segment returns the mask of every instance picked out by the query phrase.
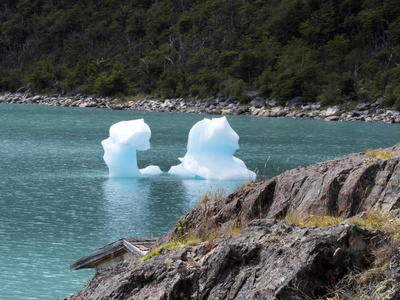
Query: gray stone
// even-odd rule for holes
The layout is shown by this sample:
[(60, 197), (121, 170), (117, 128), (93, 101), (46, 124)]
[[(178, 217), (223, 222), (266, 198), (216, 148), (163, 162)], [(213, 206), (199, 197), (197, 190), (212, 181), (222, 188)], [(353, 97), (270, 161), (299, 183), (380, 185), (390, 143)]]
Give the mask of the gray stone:
[(256, 98), (252, 100), (250, 104), (252, 107), (259, 108), (265, 107), (266, 103), (265, 99), (261, 97), (256, 97)]
[(276, 99), (268, 99), (270, 100), (266, 100), (266, 105), (269, 106), (276, 106), (278, 102)]
[(296, 97), (286, 102), (286, 107), (293, 108), (298, 108), (302, 106), (303, 106), (304, 102), (304, 101), (303, 97), (299, 96), (296, 96)]
[(316, 103), (311, 103), (310, 106), (311, 110), (321, 110), (322, 105), (321, 102), (314, 102)]
[(212, 98), (210, 98), (206, 101), (204, 106), (207, 108), (211, 106), (211, 105), (214, 106), (216, 105), (214, 104), (216, 104), (214, 99)]
[(339, 116), (343, 113), (342, 112), (339, 107), (340, 106), (333, 106), (335, 107), (331, 107), (326, 110), (325, 115), (326, 117), (335, 116)]
[(327, 121), (339, 121), (340, 117), (338, 116), (329, 116), (324, 119)]
[(356, 110), (360, 111), (363, 110), (368, 110), (370, 108), (370, 104), (368, 103), (360, 103), (356, 106)]
[(219, 103), (219, 105), (224, 106), (228, 106), (235, 103), (234, 99), (230, 98), (228, 98), (228, 99), (224, 101)]
[(271, 109), (271, 116), (274, 117), (282, 117), (286, 115), (286, 112), (284, 108), (280, 106), (276, 107), (275, 107)]

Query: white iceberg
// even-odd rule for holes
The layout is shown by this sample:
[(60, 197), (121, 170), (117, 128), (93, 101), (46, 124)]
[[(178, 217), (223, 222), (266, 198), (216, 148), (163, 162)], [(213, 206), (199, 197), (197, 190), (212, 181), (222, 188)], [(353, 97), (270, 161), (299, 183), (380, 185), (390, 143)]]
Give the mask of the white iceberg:
[[(143, 173), (138, 169), (136, 151), (139, 150), (143, 151), (150, 148), (150, 142), (151, 132), (149, 127), (142, 118), (137, 120), (125, 121), (119, 122), (111, 126), (109, 132), (110, 136), (101, 142), (104, 149), (104, 154), (103, 158), (109, 169), (109, 177), (140, 177)], [(144, 174), (152, 174), (152, 175), (161, 173), (161, 170), (155, 166), (151, 166), (142, 170)]]
[(157, 175), (163, 172), (161, 170), (158, 166), (151, 165), (147, 167), (139, 170), (142, 175)]
[(225, 116), (220, 118), (204, 119), (196, 123), (192, 128), (189, 133), (186, 155), (180, 159), (182, 163), (179, 165), (171, 167), (169, 171), (170, 174), (186, 177), (200, 177), (206, 179), (235, 180), (255, 180), (256, 174), (248, 169), (243, 161), (233, 156), (234, 153), (239, 147), (238, 141), (239, 137), (229, 124)]

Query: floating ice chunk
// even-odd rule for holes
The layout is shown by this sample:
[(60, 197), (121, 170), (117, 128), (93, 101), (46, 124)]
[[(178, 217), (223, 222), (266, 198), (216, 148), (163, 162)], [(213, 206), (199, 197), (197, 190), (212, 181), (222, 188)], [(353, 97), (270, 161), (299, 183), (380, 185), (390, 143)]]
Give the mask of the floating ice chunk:
[(221, 118), (204, 119), (193, 126), (189, 133), (187, 152), (183, 159), (180, 159), (182, 163), (180, 165), (171, 167), (169, 173), (187, 177), (189, 172), (196, 176), (208, 179), (237, 180), (253, 180), (257, 177), (255, 173), (247, 169), (243, 161), (233, 156), (234, 153), (239, 147), (238, 141), (239, 137), (235, 131), (230, 126), (225, 116)]
[(138, 150), (146, 150), (150, 148), (150, 144), (149, 140), (151, 136), (151, 131), (148, 125), (144, 121), (143, 119), (137, 119), (139, 120), (123, 121), (119, 122), (111, 126), (109, 131), (111, 140), (112, 140), (116, 143), (125, 145), (129, 146)]
[(162, 173), (161, 169), (157, 166), (151, 165), (147, 167), (139, 170), (142, 175), (158, 175)]
[(189, 171), (184, 168), (183, 168), (182, 164), (179, 164), (179, 165), (171, 167), (168, 173), (182, 177), (187, 178), (192, 178), (196, 177), (196, 175)]
[[(109, 169), (109, 177), (137, 177), (141, 176), (141, 172), (138, 168), (137, 163), (136, 150), (146, 150), (150, 148), (150, 144), (149, 140), (151, 136), (151, 132), (149, 127), (142, 118), (137, 120), (125, 121), (119, 122), (111, 126), (109, 131), (110, 137), (101, 142), (105, 152), (103, 157)], [(146, 167), (144, 172), (150, 172), (149, 170), (155, 174), (155, 166), (152, 166), (148, 171)]]

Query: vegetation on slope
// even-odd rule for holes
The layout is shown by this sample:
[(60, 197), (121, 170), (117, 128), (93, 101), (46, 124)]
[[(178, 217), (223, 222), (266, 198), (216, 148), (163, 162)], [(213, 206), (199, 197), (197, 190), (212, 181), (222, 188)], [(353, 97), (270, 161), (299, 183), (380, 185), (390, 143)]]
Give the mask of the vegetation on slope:
[(257, 89), (267, 98), (275, 98), (282, 102), (301, 95), (308, 101), (322, 101), (326, 104), (374, 100), (384, 96), (383, 106), (400, 108), (400, 7), (397, 0), (236, 0), (214, 1), (210, 0), (182, 1), (167, 0), (123, 1), (110, 0), (50, 1), (4, 0), (0, 4), (0, 91), (13, 91), (29, 83), (31, 90), (94, 93), (102, 95), (132, 95), (140, 93), (153, 94), (157, 92), (162, 96), (196, 96), (205, 97), (219, 93), (246, 102), (245, 91)]

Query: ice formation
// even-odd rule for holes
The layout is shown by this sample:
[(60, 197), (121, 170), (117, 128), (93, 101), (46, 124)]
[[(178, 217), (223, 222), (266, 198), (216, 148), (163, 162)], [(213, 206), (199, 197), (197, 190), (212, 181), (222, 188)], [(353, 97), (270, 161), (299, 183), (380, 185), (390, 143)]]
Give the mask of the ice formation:
[(104, 155), (103, 157), (109, 169), (109, 177), (138, 177), (144, 174), (158, 174), (162, 171), (156, 166), (152, 166), (139, 170), (137, 164), (136, 150), (146, 150), (150, 148), (150, 142), (151, 132), (149, 127), (142, 118), (137, 120), (125, 121), (119, 122), (111, 126), (109, 132), (110, 136), (101, 142), (104, 149)]
[(233, 156), (234, 153), (239, 147), (238, 141), (240, 136), (233, 130), (225, 117), (220, 118), (204, 119), (196, 123), (192, 128), (189, 133), (186, 156), (180, 158), (181, 164), (170, 168), (169, 173), (185, 177), (200, 177), (206, 179), (237, 180), (255, 180), (256, 174), (248, 169), (243, 161)]

